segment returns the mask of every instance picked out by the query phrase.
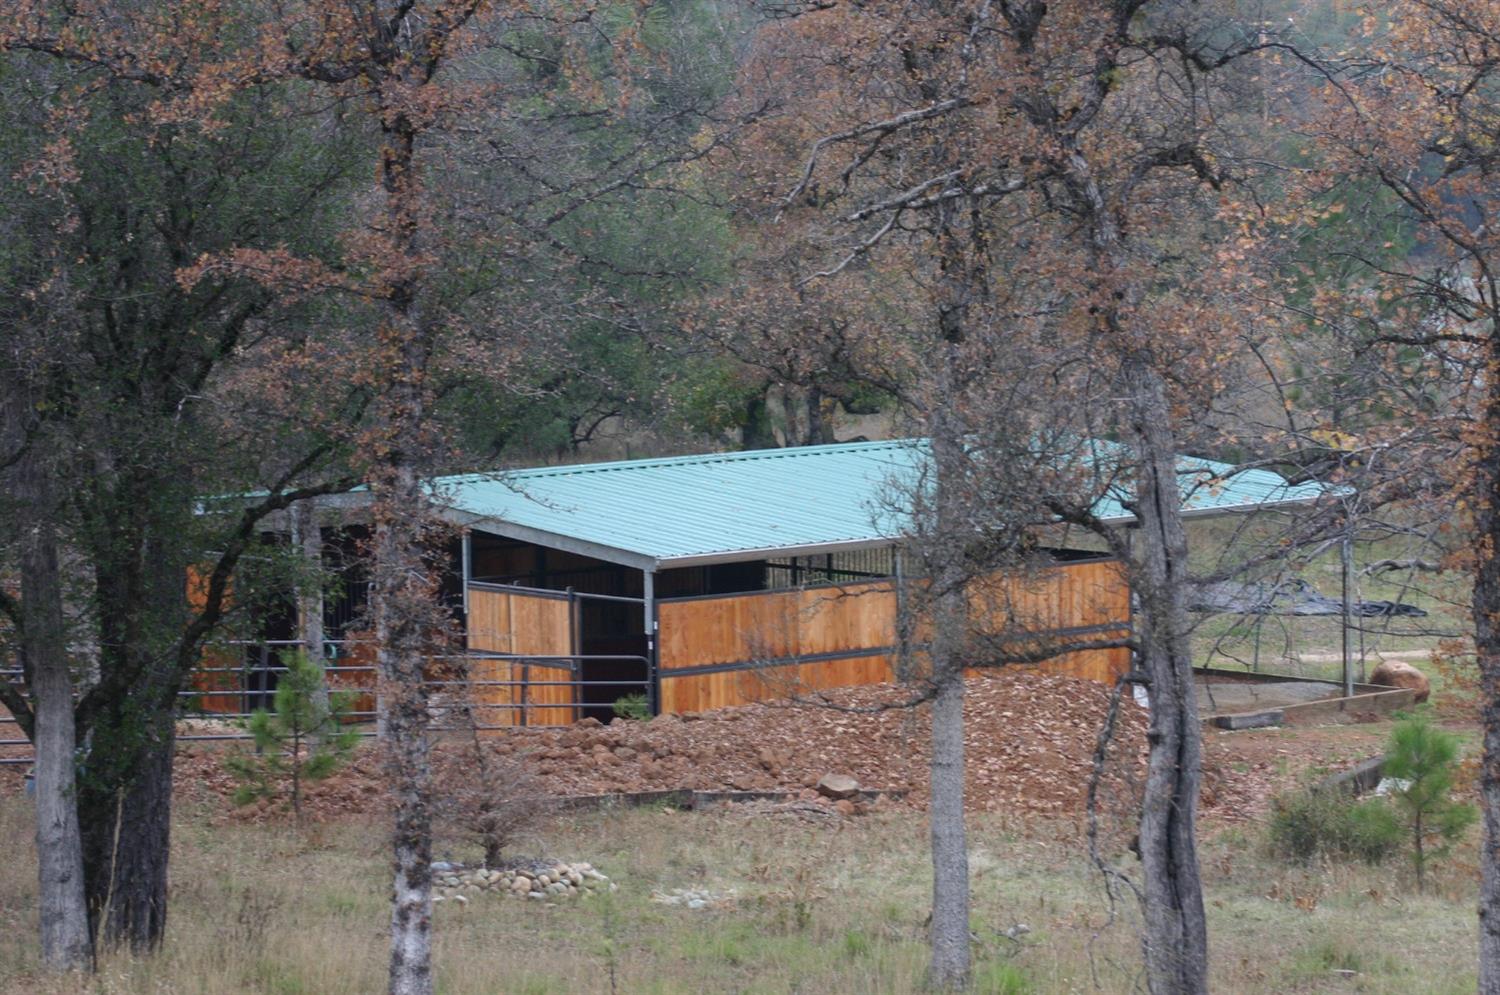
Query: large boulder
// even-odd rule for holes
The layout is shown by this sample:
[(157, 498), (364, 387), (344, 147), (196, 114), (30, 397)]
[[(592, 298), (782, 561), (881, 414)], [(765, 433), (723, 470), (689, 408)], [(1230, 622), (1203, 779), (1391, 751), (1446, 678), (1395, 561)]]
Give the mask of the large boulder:
[(1412, 689), (1414, 693), (1414, 702), (1419, 703), (1427, 701), (1430, 695), (1430, 681), (1421, 671), (1406, 663), (1398, 661), (1384, 661), (1369, 676), (1369, 683), (1383, 686)]

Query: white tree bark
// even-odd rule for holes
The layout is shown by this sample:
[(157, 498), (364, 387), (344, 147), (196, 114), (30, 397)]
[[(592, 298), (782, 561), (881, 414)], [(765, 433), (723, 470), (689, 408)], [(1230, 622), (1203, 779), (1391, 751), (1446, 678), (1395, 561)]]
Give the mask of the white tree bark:
[(930, 930), (931, 958), (927, 984), (937, 990), (959, 990), (967, 987), (971, 970), (969, 906), (970, 901), (964, 802), (965, 763), (964, 734), (964, 654), (970, 627), (963, 551), (967, 541), (960, 492), (964, 438), (946, 406), (952, 402), (956, 332), (943, 343), (944, 355), (939, 372), (938, 394), (929, 420), (934, 480), (932, 499), (935, 513), (927, 540), (929, 561), (933, 565), (932, 630), (929, 653), (935, 693), (931, 709), (931, 741), (929, 813), (933, 875), (933, 909)]
[[(323, 622), (324, 604), (322, 584), (323, 578), (323, 543), (314, 500), (296, 502), (291, 508), (292, 540), (299, 550), (303, 561), (295, 594), (298, 618), (298, 637), (309, 660), (323, 672), (326, 665), (324, 653), (325, 636)], [(325, 714), (330, 709), (326, 674), (315, 700)]]
[(31, 689), (34, 714), (36, 837), (39, 882), (41, 951), (43, 964), (54, 971), (91, 970), (95, 961), (85, 895), (82, 844), (75, 792), (75, 731), (73, 689), (68, 657), (57, 541), (39, 457), (32, 455), (21, 461), (26, 514), (21, 541), (21, 598), (24, 627), (22, 648)]

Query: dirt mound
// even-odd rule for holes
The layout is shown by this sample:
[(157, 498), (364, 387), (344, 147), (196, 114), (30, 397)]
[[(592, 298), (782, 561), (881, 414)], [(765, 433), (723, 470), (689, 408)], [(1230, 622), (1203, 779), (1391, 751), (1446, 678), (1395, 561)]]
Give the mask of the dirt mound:
[[(498, 754), (526, 758), (550, 795), (565, 796), (674, 789), (766, 791), (792, 791), (812, 801), (819, 777), (831, 772), (853, 776), (863, 788), (904, 792), (908, 804), (925, 805), (929, 740), (928, 708), (899, 708), (913, 692), (893, 684), (829, 691), (821, 703), (778, 702), (604, 725), (590, 719), (567, 727), (507, 730), (484, 744)], [(1033, 815), (1075, 815), (1083, 810), (1095, 744), (1109, 705), (1109, 689), (1088, 680), (1021, 672), (969, 679), (966, 702), (967, 798), (969, 809)], [(310, 810), (316, 817), (371, 810), (384, 804), (378, 759), (370, 749), (343, 771), (308, 790)], [(1129, 700), (1120, 705), (1117, 736), (1106, 789), (1110, 797), (1129, 798), (1139, 775), (1145, 724), (1145, 713)], [(188, 749), (177, 765), (179, 790), (188, 795), (228, 796), (234, 786), (220, 763), (220, 749)], [(263, 807), (240, 812), (239, 818), (275, 817)], [(458, 749), (452, 742), (437, 749)]]

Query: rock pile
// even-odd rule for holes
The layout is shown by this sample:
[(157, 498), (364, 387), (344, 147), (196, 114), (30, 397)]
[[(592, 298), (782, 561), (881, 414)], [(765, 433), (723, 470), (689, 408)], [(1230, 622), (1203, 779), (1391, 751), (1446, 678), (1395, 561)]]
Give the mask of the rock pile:
[(722, 892), (714, 892), (708, 889), (673, 889), (669, 891), (657, 891), (652, 893), (651, 900), (655, 903), (683, 907), (695, 911), (732, 905), (737, 897), (737, 892), (732, 889)]
[(434, 864), (434, 903), (451, 902), (466, 904), (472, 896), (488, 892), (504, 896), (542, 900), (589, 896), (599, 890), (616, 890), (617, 885), (587, 862), (535, 861), (499, 869), (469, 868), (447, 863)]

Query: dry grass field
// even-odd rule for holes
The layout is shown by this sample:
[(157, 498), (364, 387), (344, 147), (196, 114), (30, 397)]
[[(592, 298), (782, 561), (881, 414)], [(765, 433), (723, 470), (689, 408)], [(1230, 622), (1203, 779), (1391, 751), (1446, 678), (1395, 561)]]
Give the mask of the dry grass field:
[[(733, 807), (701, 812), (643, 809), (567, 813), (538, 828), (515, 852), (591, 862), (619, 885), (614, 893), (557, 905), (485, 894), (435, 909), (438, 990), (448, 995), (905, 995), (919, 990), (925, 961), (924, 922), (929, 908), (925, 813), (897, 805), (854, 818), (806, 818)], [(0, 791), (0, 836), (11, 843), (0, 870), (0, 995), (239, 993), (274, 995), (364, 995), (384, 990), (387, 875), (382, 819), (368, 811), (306, 828), (225, 819), (222, 796), (184, 784), (175, 828), (170, 941), (156, 958), (110, 957), (94, 979), (51, 980), (36, 972), (32, 809), (14, 790)], [(1266, 795), (1378, 751), (1389, 723), (1207, 735), (1218, 803), (1205, 809), (1202, 850), (1216, 993), (1367, 993), (1441, 995), (1474, 990), (1476, 832), (1418, 895), (1400, 854), (1379, 867), (1350, 864), (1292, 867), (1267, 855), (1264, 824)], [(1026, 821), (1002, 807), (970, 819), (977, 965), (974, 992), (997, 995), (1138, 991), (1137, 912), (1127, 895), (1112, 907), (1075, 822)], [(1435, 630), (1463, 630), (1462, 590), (1415, 591), (1386, 579), (1366, 578), (1361, 595), (1417, 602), (1432, 613), (1420, 626), (1369, 622), (1368, 650), (1419, 655), (1436, 644)], [(1271, 670), (1326, 678), (1337, 675), (1338, 619), (1262, 619), (1261, 661)], [(1255, 643), (1244, 618), (1200, 618), (1197, 662), (1227, 666), (1223, 653), (1248, 660)], [(1469, 717), (1436, 672), (1440, 715), (1475, 748)], [(654, 901), (652, 895), (690, 888), (710, 890), (726, 899), (699, 911)], [(1306, 573), (1322, 590), (1336, 593), (1337, 571), (1326, 556)], [(1109, 855), (1128, 874), (1138, 866), (1128, 852)]]
[[(928, 884), (924, 814), (902, 808), (849, 820), (805, 820), (732, 811), (682, 812), (657, 809), (569, 814), (557, 818), (519, 850), (591, 861), (620, 885), (608, 896), (556, 906), (486, 894), (435, 910), (439, 990), (450, 995), (527, 995), (715, 993), (909, 993), (920, 988)], [(34, 969), (34, 883), (29, 805), (10, 795), (0, 799), (0, 834), (13, 843), (0, 868), (0, 991), (7, 993), (265, 993), (269, 995), (361, 995), (382, 990), (387, 905), (381, 829), (366, 819), (316, 825), (303, 832), (280, 826), (225, 825), (206, 811), (183, 811), (176, 827), (170, 940), (158, 958), (111, 957), (91, 982), (45, 980)], [(1455, 993), (1472, 990), (1475, 937), (1473, 842), (1466, 845), (1423, 897), (1415, 894), (1402, 865), (1293, 868), (1265, 857), (1259, 825), (1208, 826), (1204, 850), (1216, 992)], [(1114, 915), (1072, 826), (1012, 823), (991, 814), (972, 820), (977, 993), (1129, 992), (1136, 989), (1135, 913), (1125, 901)], [(652, 892), (701, 887), (734, 897), (720, 906), (694, 911), (653, 901)], [(1002, 935), (1019, 923), (1030, 928), (1017, 942)]]

